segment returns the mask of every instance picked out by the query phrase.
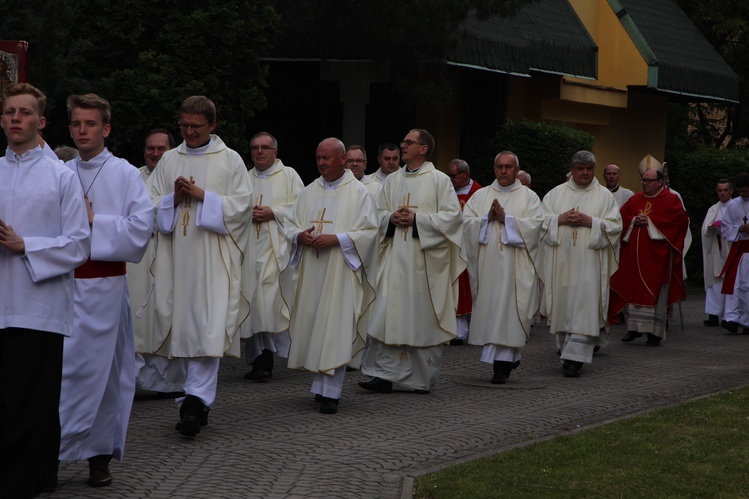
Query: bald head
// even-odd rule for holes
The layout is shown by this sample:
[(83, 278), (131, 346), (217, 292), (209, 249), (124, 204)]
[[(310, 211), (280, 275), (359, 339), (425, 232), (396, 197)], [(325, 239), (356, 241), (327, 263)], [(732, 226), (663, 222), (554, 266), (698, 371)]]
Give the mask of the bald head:
[(620, 171), (619, 167), (615, 164), (608, 164), (604, 169), (604, 178), (607, 188), (614, 189), (618, 186), (619, 182), (620, 175)]
[(346, 156), (344, 143), (336, 138), (332, 137), (323, 140), (319, 144), (316, 151), (316, 156), (318, 171), (325, 181), (332, 182), (339, 179), (344, 173), (345, 158)]

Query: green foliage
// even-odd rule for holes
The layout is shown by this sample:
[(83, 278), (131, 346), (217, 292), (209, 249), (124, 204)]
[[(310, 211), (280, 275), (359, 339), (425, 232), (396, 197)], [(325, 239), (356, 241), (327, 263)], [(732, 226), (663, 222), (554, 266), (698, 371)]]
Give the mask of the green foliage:
[(738, 173), (749, 172), (749, 150), (703, 148), (695, 151), (674, 152), (671, 156), (667, 166), (670, 184), (682, 197), (690, 217), (690, 226), (693, 237), (692, 245), (686, 257), (687, 272), (690, 282), (695, 285), (702, 285), (702, 260), (700, 228), (708, 209), (718, 201), (715, 189), (718, 180), (723, 179), (733, 180)]
[[(574, 153), (580, 150), (593, 150), (594, 138), (590, 134), (561, 125), (555, 125), (531, 121), (509, 122), (498, 130), (496, 138), (491, 142), (490, 150), (497, 151), (510, 150), (518, 156), (521, 169), (529, 172), (532, 178), (532, 189), (541, 197), (554, 187), (565, 181), (565, 177), (570, 167), (569, 161)], [(489, 185), (494, 179), (492, 166), (494, 157), (479, 164), (490, 166), (476, 168), (475, 176), (481, 185)]]
[(651, 413), (586, 431), (573, 436), (566, 436), (453, 467), (417, 479), (414, 498), (473, 498), (508, 497), (516, 498), (600, 497), (745, 497), (749, 486), (749, 475), (742, 472), (740, 465), (749, 457), (749, 424), (746, 407), (749, 402), (749, 389), (743, 389)]
[(278, 32), (279, 17), (267, 3), (259, 0), (205, 0), (201, 1), (153, 0), (84, 0), (73, 2), (48, 0), (32, 6), (25, 2), (10, 0), (11, 8), (0, 10), (0, 31), (5, 39), (24, 39), (30, 42), (30, 80), (48, 93), (50, 125), (45, 136), (52, 145), (69, 143), (65, 99), (72, 93), (94, 92), (109, 100), (113, 109), (110, 148), (135, 164), (142, 164), (143, 135), (152, 127), (165, 127), (177, 133), (178, 106), (188, 95), (205, 94), (215, 102), (218, 112), (217, 132), (228, 145), (241, 153), (248, 152), (247, 120), (266, 105), (264, 93), (266, 69), (258, 58), (267, 54)]
[[(740, 91), (739, 100), (743, 103), (749, 101), (749, 51), (745, 50), (749, 43), (749, 0), (676, 0), (677, 4), (687, 15), (716, 50), (740, 77)], [(703, 103), (691, 106), (692, 117), (690, 121), (692, 138), (709, 147), (732, 147), (746, 145), (749, 140), (749, 114), (741, 106)]]

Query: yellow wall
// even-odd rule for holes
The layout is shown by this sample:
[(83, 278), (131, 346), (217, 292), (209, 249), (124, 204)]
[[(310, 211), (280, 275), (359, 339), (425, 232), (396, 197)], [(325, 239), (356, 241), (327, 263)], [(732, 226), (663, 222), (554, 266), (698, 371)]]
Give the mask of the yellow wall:
[(618, 164), (622, 173), (620, 184), (636, 192), (641, 191), (637, 166), (648, 153), (663, 163), (665, 150), (667, 110), (668, 97), (629, 92), (629, 105), (627, 109), (610, 109), (610, 122), (608, 126), (595, 126), (581, 125), (576, 128), (591, 133), (595, 138), (594, 152), (598, 163), (596, 175), (603, 184), (603, 168), (608, 164)]
[(626, 89), (628, 85), (647, 85), (647, 65), (629, 36), (621, 24), (607, 0), (568, 0), (572, 6), (599, 48), (598, 57), (598, 79), (590, 80), (567, 77), (571, 81), (594, 83), (599, 86)]

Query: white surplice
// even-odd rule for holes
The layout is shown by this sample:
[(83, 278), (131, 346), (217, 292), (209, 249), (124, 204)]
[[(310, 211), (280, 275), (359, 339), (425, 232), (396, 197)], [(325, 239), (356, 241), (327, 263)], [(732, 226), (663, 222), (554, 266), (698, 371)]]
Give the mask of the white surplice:
[(73, 322), (73, 297), (71, 292), (72, 270), (85, 261), (90, 251), (90, 231), (80, 183), (75, 175), (59, 161), (47, 159), (40, 147), (36, 147), (20, 156), (8, 149), (0, 162), (0, 218), (24, 239), (25, 251), (22, 256), (0, 248), (0, 303), (5, 304), (0, 312), (0, 328), (25, 328), (70, 336)]
[[(73, 335), (65, 342), (60, 410), (62, 434), (60, 460), (80, 460), (102, 454), (122, 459), (129, 416), (135, 388), (133, 328), (126, 274), (108, 277), (76, 278), (74, 286), (75, 308)], [(153, 208), (137, 168), (106, 150), (87, 162), (77, 158), (65, 164), (79, 176), (83, 191), (87, 196), (95, 213), (91, 230), (91, 260), (107, 262), (139, 262), (146, 250), (153, 226)]]

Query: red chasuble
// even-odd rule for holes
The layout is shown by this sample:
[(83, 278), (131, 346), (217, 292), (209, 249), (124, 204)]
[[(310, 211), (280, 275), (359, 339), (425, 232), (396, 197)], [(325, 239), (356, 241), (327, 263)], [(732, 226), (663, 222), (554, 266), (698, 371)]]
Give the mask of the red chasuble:
[[(472, 313), (472, 300), (471, 287), (468, 272), (466, 269), (459, 277), (459, 296), (456, 314), (458, 316), (470, 314)], [(467, 194), (458, 194), (458, 197), (460, 204), (462, 210), (472, 195), (482, 187), (474, 180)]]
[[(659, 194), (652, 198), (647, 198), (641, 193), (636, 194), (622, 206), (623, 235), (627, 234), (635, 216), (646, 213), (652, 223), (665, 238), (664, 240), (653, 240), (648, 236), (648, 226), (634, 226), (627, 243), (622, 239), (618, 271), (611, 277), (610, 288), (609, 319), (613, 320), (627, 304), (655, 307), (662, 284), (670, 283), (667, 306), (686, 299), (683, 277), (682, 261), (685, 235), (688, 228), (688, 216), (679, 197), (667, 189), (663, 189)], [(673, 255), (673, 264), (669, 267), (669, 255)]]

